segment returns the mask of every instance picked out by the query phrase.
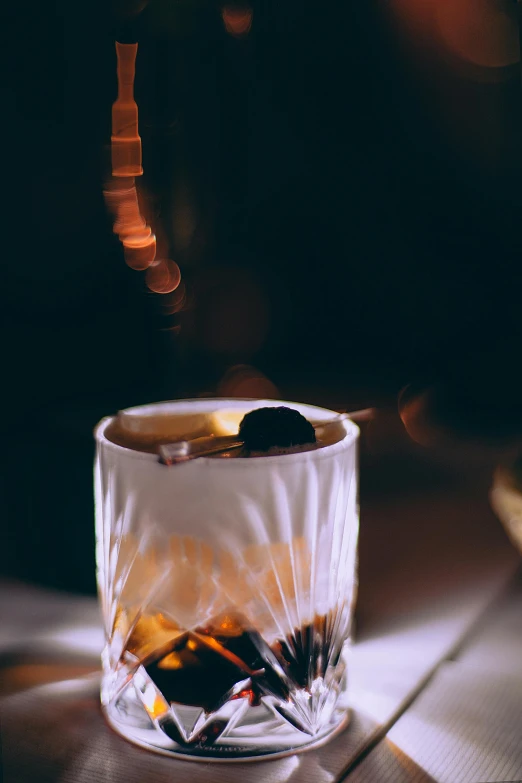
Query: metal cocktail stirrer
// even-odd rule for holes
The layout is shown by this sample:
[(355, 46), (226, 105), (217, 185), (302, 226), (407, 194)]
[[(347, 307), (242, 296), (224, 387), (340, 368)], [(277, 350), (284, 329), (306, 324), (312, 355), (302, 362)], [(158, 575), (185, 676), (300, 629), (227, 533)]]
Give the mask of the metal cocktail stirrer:
[[(158, 446), (159, 460), (164, 465), (169, 466), (178, 464), (202, 457), (208, 457), (239, 449), (245, 444), (239, 439), (239, 435), (217, 437), (208, 436), (187, 440), (183, 440)], [(342, 413), (332, 419), (314, 423), (313, 427), (317, 430), (342, 422), (347, 419), (357, 422), (364, 422), (373, 418), (374, 410), (372, 408), (348, 413)]]

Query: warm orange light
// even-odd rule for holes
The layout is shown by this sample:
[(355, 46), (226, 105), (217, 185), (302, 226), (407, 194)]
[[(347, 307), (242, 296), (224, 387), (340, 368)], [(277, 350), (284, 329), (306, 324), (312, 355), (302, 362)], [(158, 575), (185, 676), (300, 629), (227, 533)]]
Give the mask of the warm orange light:
[(154, 262), (156, 253), (156, 238), (142, 216), (140, 210), (134, 178), (119, 178), (113, 177), (104, 192), (106, 202), (115, 219), (113, 229), (123, 243), (125, 260), (129, 267), (139, 271), (146, 269)]
[(143, 696), (143, 704), (150, 718), (154, 720), (168, 712), (169, 706), (165, 699), (157, 692), (151, 688), (152, 689), (147, 689)]
[[(135, 178), (143, 172), (141, 164), (141, 141), (138, 131), (138, 108), (134, 98), (135, 64), (138, 44), (123, 44), (116, 42), (118, 89), (118, 97), (113, 105), (111, 146), (112, 164), (112, 176), (104, 191), (105, 201), (114, 218), (113, 229), (123, 244), (125, 261), (130, 268), (139, 271), (147, 270), (146, 283), (150, 290), (156, 293), (170, 294), (180, 286), (181, 274), (178, 265), (170, 259), (155, 260), (159, 242), (159, 253), (164, 254), (167, 246), (161, 231), (158, 239), (142, 215)], [(173, 313), (182, 308), (184, 300), (184, 290), (169, 303), (169, 311)]]
[(180, 285), (181, 275), (178, 265), (170, 259), (163, 259), (158, 261), (147, 270), (145, 279), (148, 287), (151, 291), (161, 294), (166, 294), (172, 292)]
[(462, 60), (485, 68), (499, 68), (518, 62), (520, 55), (516, 3), (498, 3), (491, 0), (439, 0), (435, 5), (435, 17), (439, 35), (446, 47)]
[(464, 63), (490, 69), (500, 68), (517, 62), (520, 58), (516, 3), (500, 2), (493, 0), (391, 0), (390, 8), (408, 31), (413, 42), (440, 52), (449, 52)]
[(280, 394), (277, 388), (263, 373), (252, 366), (248, 365), (237, 365), (228, 369), (218, 385), (218, 395), (225, 397), (250, 397), (268, 399), (278, 399)]
[(174, 291), (165, 295), (164, 296), (161, 303), (163, 312), (167, 315), (173, 315), (176, 313), (181, 311), (185, 305), (186, 301), (186, 291), (184, 283), (182, 281)]
[(113, 190), (106, 190), (105, 194), (107, 203), (115, 215), (114, 232), (118, 234), (121, 239), (129, 237), (137, 232), (143, 232), (146, 228), (146, 224), (140, 212), (137, 195), (136, 187), (132, 178), (132, 184), (124, 188)]
[(142, 238), (138, 235), (133, 235), (128, 239), (123, 241), (125, 261), (130, 268), (138, 271), (142, 271), (148, 268), (154, 262), (156, 253), (156, 237), (151, 233), (149, 228), (149, 235)]
[[(169, 654), (159, 661), (158, 668), (162, 669), (173, 670), (177, 670), (183, 668), (183, 662), (181, 658), (177, 653), (174, 652)], [(198, 649), (196, 645), (193, 641), (187, 641), (187, 647), (192, 650)]]
[(222, 18), (227, 32), (236, 37), (241, 37), (247, 35), (251, 28), (252, 24), (253, 12), (251, 7), (245, 6), (241, 6), (227, 5), (222, 8)]
[(116, 42), (118, 90), (118, 96), (112, 108), (112, 134), (111, 139), (112, 171), (114, 176), (138, 176), (142, 174), (141, 140), (138, 131), (138, 108), (134, 98), (135, 62), (138, 44), (123, 44)]

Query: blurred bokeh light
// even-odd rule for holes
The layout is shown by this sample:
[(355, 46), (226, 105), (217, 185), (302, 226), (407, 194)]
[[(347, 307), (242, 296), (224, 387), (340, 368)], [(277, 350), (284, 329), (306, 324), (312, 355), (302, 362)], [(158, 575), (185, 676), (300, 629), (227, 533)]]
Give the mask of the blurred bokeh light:
[(172, 292), (180, 285), (181, 275), (178, 265), (170, 259), (159, 259), (152, 264), (147, 271), (145, 277), (148, 288), (152, 291), (159, 294), (167, 294)]
[(229, 368), (219, 382), (217, 389), (217, 396), (222, 397), (270, 399), (278, 399), (280, 395), (277, 388), (261, 371), (250, 365), (237, 365)]
[(222, 16), (226, 31), (233, 36), (238, 37), (242, 37), (248, 34), (252, 26), (253, 10), (249, 5), (235, 4), (230, 3), (222, 7)]
[(433, 4), (436, 33), (445, 47), (459, 58), (470, 63), (488, 68), (502, 68), (519, 62), (520, 56), (516, 3), (511, 0), (438, 0)]
[[(351, 410), (385, 402), (396, 408), (398, 390), (418, 378), (473, 378), (462, 398), (470, 409), (489, 378), (483, 406), (494, 420), (510, 398), (510, 418), (521, 395), (516, 375), (521, 351), (522, 211), (522, 107), (515, 3), (505, 0), (399, 0), (320, 5), (315, 1), (113, 0), (106, 5), (11, 3), (3, 46), (9, 63), (3, 93), (5, 144), (4, 177), (9, 186), (2, 315), (8, 416), (1, 427), (8, 460), (2, 474), (0, 503), (9, 533), (0, 549), (5, 571), (65, 588), (94, 589), (91, 429), (101, 416), (134, 404), (204, 393), (301, 399)], [(122, 56), (135, 55), (134, 91), (118, 91), (116, 40)], [(25, 472), (27, 442), (44, 456), (36, 471)], [(411, 430), (421, 409), (412, 407), (406, 415)], [(110, 138), (115, 135), (121, 148), (112, 160)]]
[[(392, 0), (390, 8), (413, 39), (412, 43), (453, 58), (453, 67), (459, 69), (459, 62), (485, 69), (501, 69), (519, 62), (520, 52), (517, 13), (517, 3), (512, 0), (421, 0)], [(468, 71), (466, 76), (479, 79), (488, 77), (482, 70)]]

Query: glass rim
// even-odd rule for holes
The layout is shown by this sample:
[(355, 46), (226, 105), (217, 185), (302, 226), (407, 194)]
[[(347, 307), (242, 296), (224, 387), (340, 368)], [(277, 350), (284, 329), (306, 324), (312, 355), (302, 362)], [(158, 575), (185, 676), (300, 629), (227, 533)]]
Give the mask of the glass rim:
[[(269, 460), (271, 465), (281, 461), (285, 464), (301, 461), (309, 461), (331, 457), (346, 449), (357, 441), (360, 433), (359, 427), (348, 417), (341, 422), (345, 432), (344, 438), (332, 444), (316, 449), (284, 454), (269, 455), (255, 458), (249, 457), (233, 457), (234, 466), (254, 468), (260, 459), (264, 463)], [(233, 407), (235, 403), (265, 403), (270, 407), (281, 405), (294, 406), (301, 413), (304, 409), (329, 414), (324, 420), (333, 418), (338, 412), (314, 404), (283, 400), (243, 397), (245, 398), (212, 397), (210, 398), (184, 398), (154, 402), (123, 409), (119, 412), (125, 412), (154, 409), (186, 403), (201, 403), (201, 412), (213, 412), (210, 406), (214, 403), (230, 403), (229, 407)], [(98, 445), (102, 445), (110, 450), (123, 456), (159, 464), (158, 454), (144, 452), (114, 443), (105, 436), (105, 431), (117, 414), (113, 414), (102, 418), (94, 428), (94, 437)], [(208, 465), (227, 467), (230, 460), (211, 457), (202, 457), (193, 461)], [(217, 409), (226, 407), (221, 404)]]

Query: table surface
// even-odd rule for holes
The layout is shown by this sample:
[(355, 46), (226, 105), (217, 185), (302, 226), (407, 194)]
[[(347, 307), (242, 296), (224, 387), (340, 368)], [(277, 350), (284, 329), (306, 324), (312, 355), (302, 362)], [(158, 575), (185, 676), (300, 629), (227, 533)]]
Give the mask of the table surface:
[(468, 470), (397, 444), (391, 452), (381, 449), (363, 463), (360, 581), (356, 637), (350, 659), (350, 684), (353, 715), (349, 728), (324, 747), (289, 757), (255, 763), (197, 764), (160, 757), (135, 747), (115, 735), (104, 722), (99, 709), (99, 653), (103, 641), (96, 599), (51, 591), (17, 582), (0, 585), (0, 663), (2, 763), (5, 783), (162, 783), (184, 781), (189, 774), (194, 783), (241, 783), (257, 779), (272, 783), (428, 783), (493, 783), (522, 781), (522, 580), (519, 557), (488, 506), (489, 469), (475, 465)]

